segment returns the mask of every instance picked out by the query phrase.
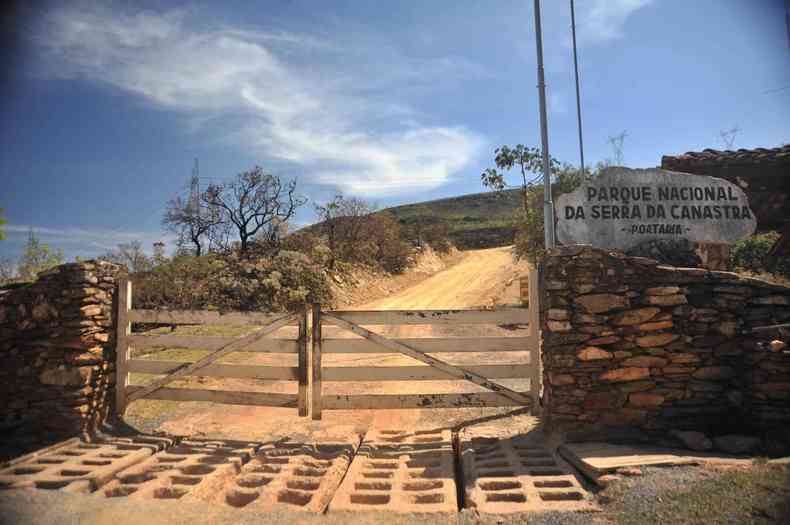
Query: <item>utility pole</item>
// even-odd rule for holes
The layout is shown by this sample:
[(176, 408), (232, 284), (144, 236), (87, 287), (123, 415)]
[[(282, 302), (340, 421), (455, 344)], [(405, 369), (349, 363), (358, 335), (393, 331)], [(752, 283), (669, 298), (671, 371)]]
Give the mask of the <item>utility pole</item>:
[(534, 4), (537, 52), (537, 66), (541, 131), (543, 166), (544, 196), (544, 221), (545, 243), (546, 249), (553, 248), (555, 243), (554, 213), (551, 186), (551, 181), (546, 104), (546, 94), (544, 76), (540, 5), (540, 0), (534, 0)]
[(579, 142), (580, 156), (580, 167), (583, 177), (585, 173), (585, 168), (583, 144), (582, 119), (581, 114), (580, 93), (580, 89), (578, 68), (577, 53), (576, 30), (575, 17), (574, 0), (570, 0), (571, 17), (572, 27), (573, 55), (575, 75), (576, 98)]

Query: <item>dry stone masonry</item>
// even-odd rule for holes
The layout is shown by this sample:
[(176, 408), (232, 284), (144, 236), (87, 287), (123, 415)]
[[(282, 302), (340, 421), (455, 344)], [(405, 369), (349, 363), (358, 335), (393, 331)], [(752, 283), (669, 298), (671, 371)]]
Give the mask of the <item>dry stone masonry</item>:
[(112, 303), (120, 266), (102, 261), (89, 261), (62, 265), (42, 274), (36, 282), (13, 289), (0, 291), (0, 353), (3, 363), (0, 373), (0, 428), (5, 456), (10, 456), (34, 449), (43, 444), (84, 432), (91, 432), (106, 418), (113, 402), (114, 364)]
[(664, 266), (649, 258), (635, 257), (582, 245), (569, 245), (550, 250), (541, 273), (543, 330), (544, 400), (550, 425), (585, 435), (637, 429), (640, 436), (666, 436), (672, 431), (698, 431), (715, 435), (752, 432), (771, 436), (776, 448), (787, 442), (787, 427), (790, 422), (790, 353), (772, 351), (769, 343), (778, 331), (750, 332), (754, 328), (790, 321), (790, 289), (728, 272)]

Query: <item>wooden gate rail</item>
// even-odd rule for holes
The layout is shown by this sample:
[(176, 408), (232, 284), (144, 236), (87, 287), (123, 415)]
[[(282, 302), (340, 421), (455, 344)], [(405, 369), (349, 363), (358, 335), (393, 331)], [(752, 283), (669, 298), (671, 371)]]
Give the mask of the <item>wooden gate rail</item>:
[[(127, 405), (140, 398), (163, 400), (188, 401), (208, 401), (231, 404), (285, 407), (297, 407), (301, 416), (307, 416), (308, 388), (307, 365), (307, 310), (295, 314), (232, 312), (224, 313), (209, 311), (166, 311), (131, 309), (131, 283), (125, 278), (119, 282), (117, 318), (116, 405), (119, 414), (123, 414)], [(183, 376), (198, 376), (287, 380), (298, 381), (298, 394), (287, 394), (177, 388), (164, 388), (167, 384)], [(189, 324), (259, 326), (251, 333), (241, 337), (213, 337), (169, 335), (131, 335), (130, 330), (132, 322), (170, 325)], [(238, 352), (297, 353), (299, 366), (289, 367), (226, 364), (215, 362), (227, 354)], [(130, 359), (131, 347), (140, 348), (165, 347), (209, 350), (209, 354), (194, 362)], [(299, 337), (295, 339), (263, 339), (283, 327), (295, 324), (299, 327)], [(129, 384), (129, 373), (166, 374), (146, 385), (134, 386)]]
[[(521, 406), (528, 405), (538, 410), (541, 378), (538, 321), (538, 298), (537, 271), (530, 270), (530, 308), (501, 308), (490, 310), (419, 310), (397, 311), (322, 311), (319, 305), (313, 305), (313, 338), (312, 417), (319, 420), (323, 409), (383, 409)], [(490, 390), (489, 392), (454, 394), (364, 395), (323, 395), (323, 381), (419, 381), (448, 379), (466, 380)], [(394, 325), (439, 325), (470, 324), (522, 325), (527, 327), (526, 337), (409, 338), (389, 339), (365, 328), (359, 324), (379, 326)], [(401, 353), (431, 366), (359, 367), (323, 367), (323, 354), (341, 354), (368, 353)], [(490, 352), (530, 352), (530, 364), (509, 364), (451, 365), (427, 353)], [(359, 339), (323, 338), (321, 329), (324, 324), (336, 325), (363, 337)], [(530, 379), (530, 392), (518, 392), (490, 380), (507, 378)]]

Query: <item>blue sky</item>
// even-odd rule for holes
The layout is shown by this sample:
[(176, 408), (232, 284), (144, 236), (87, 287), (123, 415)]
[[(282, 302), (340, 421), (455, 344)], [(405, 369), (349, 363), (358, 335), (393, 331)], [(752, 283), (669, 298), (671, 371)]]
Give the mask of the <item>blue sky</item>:
[[(185, 189), (196, 156), (205, 181), (220, 181), (257, 164), (284, 177), (297, 177), (303, 194), (319, 202), (342, 190), (385, 206), (481, 191), (479, 172), (490, 166), (494, 147), (504, 144), (540, 145), (532, 1), (320, 2), (284, 0), (261, 2), (53, 2), (42, 7), (19, 7), (17, 23), (5, 28), (0, 168), (7, 240), (0, 242), (0, 256), (18, 256), (31, 225), (44, 242), (64, 250), (68, 258), (100, 254), (120, 242), (169, 240), (159, 225), (166, 200)], [(586, 157), (590, 164), (612, 155), (607, 138), (625, 131), (624, 162), (633, 167), (655, 167), (663, 154), (724, 147), (719, 132), (738, 126), (734, 147), (774, 147), (790, 141), (790, 54), (782, 0), (576, 0)], [(578, 154), (568, 1), (543, 1), (544, 51), (549, 100), (550, 151), (557, 159), (578, 164)], [(313, 221), (312, 206), (306, 206), (297, 217), (299, 224)]]

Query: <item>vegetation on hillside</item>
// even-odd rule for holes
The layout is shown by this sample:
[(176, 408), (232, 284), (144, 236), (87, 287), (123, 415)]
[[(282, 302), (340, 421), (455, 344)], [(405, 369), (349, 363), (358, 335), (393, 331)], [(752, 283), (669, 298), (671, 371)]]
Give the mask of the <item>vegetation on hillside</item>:
[(767, 273), (786, 278), (790, 278), (790, 260), (783, 257), (770, 257), (770, 251), (781, 235), (777, 232), (770, 231), (751, 236), (738, 242), (732, 247), (730, 255), (730, 266), (736, 271), (744, 271), (759, 274)]

